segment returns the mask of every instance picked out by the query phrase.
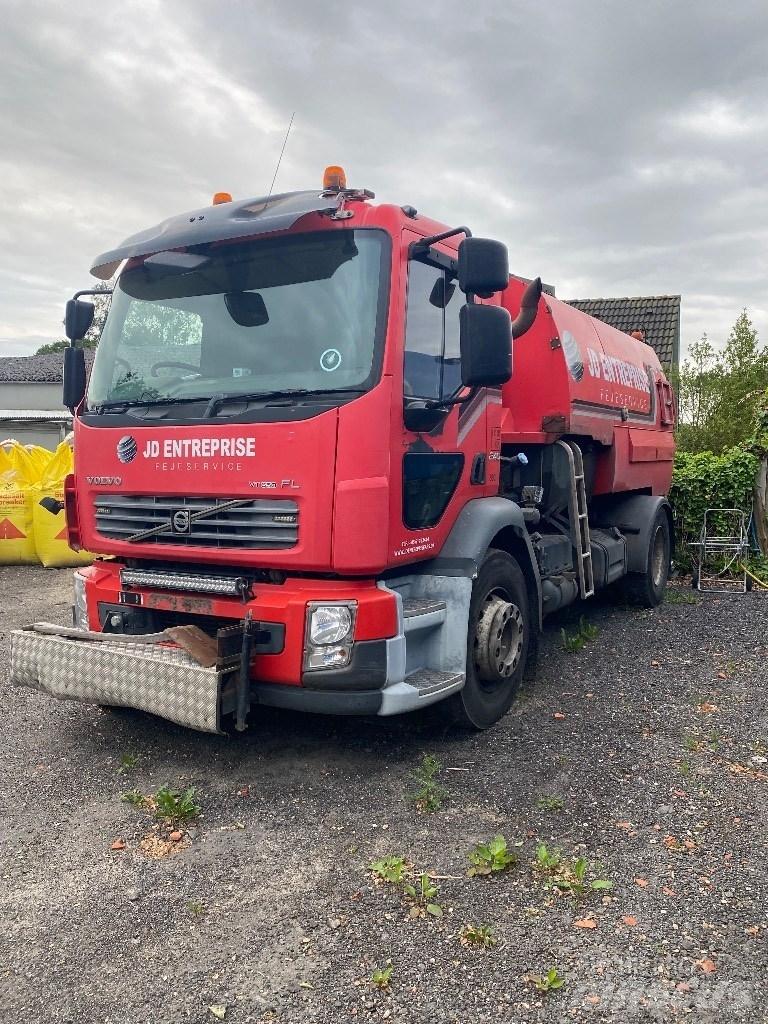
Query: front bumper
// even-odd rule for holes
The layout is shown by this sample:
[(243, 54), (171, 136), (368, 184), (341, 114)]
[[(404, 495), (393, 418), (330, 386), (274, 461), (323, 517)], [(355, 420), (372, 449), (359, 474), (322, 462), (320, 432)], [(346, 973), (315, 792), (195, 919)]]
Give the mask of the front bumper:
[[(221, 732), (221, 717), (235, 711), (236, 699), (231, 668), (202, 668), (181, 649), (120, 642), (121, 633), (141, 634), (164, 630), (168, 625), (193, 621), (212, 635), (219, 626), (240, 623), (248, 610), (264, 628), (265, 642), (253, 648), (249, 689), (250, 703), (315, 713), (346, 715), (396, 715), (429, 705), (462, 687), (463, 676), (414, 672), (407, 674), (403, 602), (399, 593), (373, 581), (350, 582), (291, 579), (283, 585), (256, 587), (251, 602), (158, 591), (130, 590), (131, 604), (124, 602), (118, 564), (100, 563), (79, 572), (85, 578), (90, 629), (108, 634), (111, 616), (143, 612), (133, 624), (125, 617), (113, 639), (98, 642), (39, 634), (26, 629), (13, 632), (11, 640), (11, 681), (63, 699), (136, 708), (203, 732)], [(350, 665), (343, 668), (303, 671), (306, 608), (309, 601), (355, 599), (358, 611)]]
[[(28, 629), (11, 632), (11, 682), (62, 699), (109, 706), (122, 706), (142, 710), (199, 731), (221, 734), (221, 715), (233, 709), (231, 673), (200, 666), (182, 649), (166, 646), (121, 643), (119, 639), (100, 643), (41, 634)], [(375, 689), (341, 688), (343, 676), (332, 689), (330, 676), (340, 673), (325, 673), (324, 689), (257, 683), (251, 684), (250, 703), (306, 712), (341, 715), (394, 715), (423, 707), (443, 695), (436, 692), (426, 694), (403, 680), (405, 665), (405, 637), (397, 636), (375, 646), (381, 665), (382, 687)]]

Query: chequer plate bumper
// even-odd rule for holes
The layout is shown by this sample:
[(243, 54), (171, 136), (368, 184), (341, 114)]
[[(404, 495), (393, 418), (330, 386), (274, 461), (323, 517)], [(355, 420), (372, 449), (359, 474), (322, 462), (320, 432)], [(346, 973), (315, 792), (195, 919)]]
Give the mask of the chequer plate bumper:
[(137, 708), (199, 731), (220, 733), (220, 705), (221, 675), (216, 668), (203, 668), (183, 650), (170, 646), (122, 644), (118, 641), (98, 643), (40, 634), (27, 630), (16, 630), (11, 633), (11, 682), (16, 685), (29, 687), (56, 697), (103, 705)]

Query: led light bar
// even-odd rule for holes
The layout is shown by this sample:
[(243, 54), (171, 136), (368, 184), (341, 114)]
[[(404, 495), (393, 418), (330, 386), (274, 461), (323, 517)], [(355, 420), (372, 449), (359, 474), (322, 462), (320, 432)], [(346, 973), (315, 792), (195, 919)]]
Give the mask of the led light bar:
[(249, 592), (250, 584), (248, 580), (242, 577), (213, 576), (135, 569), (123, 569), (120, 573), (121, 585), (127, 587), (133, 586), (218, 594), (229, 596), (241, 597)]

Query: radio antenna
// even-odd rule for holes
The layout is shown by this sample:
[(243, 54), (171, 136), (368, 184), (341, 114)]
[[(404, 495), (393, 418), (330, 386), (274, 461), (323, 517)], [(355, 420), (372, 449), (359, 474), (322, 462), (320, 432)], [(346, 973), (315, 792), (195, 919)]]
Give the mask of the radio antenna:
[(281, 162), (292, 126), (295, 115), (295, 110), (291, 116), (279, 156), (267, 198), (267, 202), (271, 196), (276, 180)]

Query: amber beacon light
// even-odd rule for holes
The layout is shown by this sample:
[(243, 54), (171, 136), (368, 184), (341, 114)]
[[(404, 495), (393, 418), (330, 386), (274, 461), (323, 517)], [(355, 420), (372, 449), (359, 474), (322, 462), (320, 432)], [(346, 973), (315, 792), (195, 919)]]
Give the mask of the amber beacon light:
[(232, 202), (232, 195), (228, 192), (217, 192), (213, 195), (212, 204), (217, 205)]
[(346, 189), (346, 176), (342, 167), (338, 166), (327, 166), (324, 172), (323, 179), (323, 189), (327, 191), (340, 191)]

